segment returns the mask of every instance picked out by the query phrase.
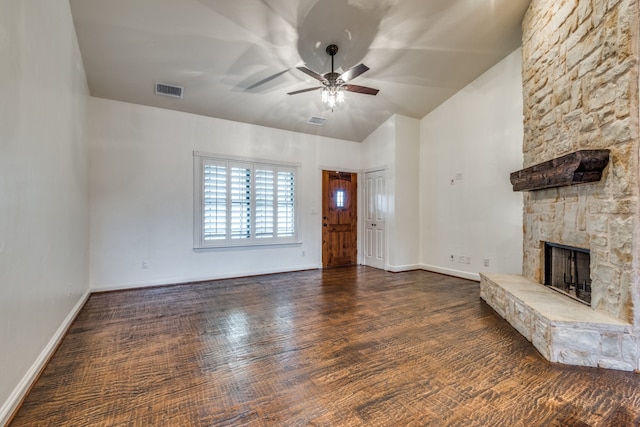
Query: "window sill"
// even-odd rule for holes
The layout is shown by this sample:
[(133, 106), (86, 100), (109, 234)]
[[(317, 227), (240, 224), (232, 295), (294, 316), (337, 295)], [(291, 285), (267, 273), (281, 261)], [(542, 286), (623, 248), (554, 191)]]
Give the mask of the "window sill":
[(301, 241), (294, 241), (290, 242), (280, 242), (244, 244), (225, 245), (217, 246), (213, 246), (197, 247), (193, 248), (194, 252), (224, 251), (243, 250), (265, 249), (270, 248), (275, 248), (298, 247), (302, 246), (303, 242)]

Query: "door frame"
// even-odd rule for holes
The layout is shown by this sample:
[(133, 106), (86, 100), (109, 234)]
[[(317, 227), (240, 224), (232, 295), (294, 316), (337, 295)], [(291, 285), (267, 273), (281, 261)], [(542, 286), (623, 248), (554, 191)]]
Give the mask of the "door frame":
[(362, 209), (364, 193), (362, 191), (362, 187), (360, 184), (364, 172), (360, 169), (334, 166), (318, 165), (317, 180), (320, 188), (317, 199), (317, 210), (318, 214), (315, 229), (318, 234), (318, 248), (320, 256), (318, 264), (318, 268), (323, 269), (322, 248), (322, 209), (323, 187), (323, 170), (344, 172), (357, 174), (358, 183), (357, 190), (357, 227), (356, 244), (357, 252), (356, 261), (357, 265), (364, 265), (362, 238), (363, 240), (362, 215)]

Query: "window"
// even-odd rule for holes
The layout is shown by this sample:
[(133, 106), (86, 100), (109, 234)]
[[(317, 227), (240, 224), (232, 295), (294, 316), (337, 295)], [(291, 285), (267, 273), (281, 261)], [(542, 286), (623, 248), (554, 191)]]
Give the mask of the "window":
[(200, 248), (237, 245), (242, 246), (297, 242), (296, 200), (296, 165), (260, 162), (242, 159), (233, 159), (212, 155), (206, 155), (196, 152), (194, 156), (195, 186), (195, 220), (194, 247)]
[(336, 207), (339, 208), (344, 208), (345, 206), (345, 190), (340, 189), (336, 191), (336, 199), (335, 197), (336, 203)]

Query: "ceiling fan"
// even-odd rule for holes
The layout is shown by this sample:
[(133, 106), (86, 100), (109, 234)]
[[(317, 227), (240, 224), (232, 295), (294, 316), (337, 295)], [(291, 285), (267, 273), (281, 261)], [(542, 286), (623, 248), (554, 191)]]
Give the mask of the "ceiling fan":
[(334, 44), (329, 44), (326, 49), (326, 53), (331, 56), (331, 72), (321, 75), (305, 67), (297, 67), (299, 70), (321, 82), (322, 86), (300, 90), (287, 93), (291, 95), (322, 89), (322, 100), (332, 109), (344, 100), (344, 91), (373, 95), (377, 94), (379, 90), (373, 88), (346, 83), (370, 69), (364, 64), (356, 65), (340, 75), (334, 71), (334, 57), (338, 51), (338, 46)]

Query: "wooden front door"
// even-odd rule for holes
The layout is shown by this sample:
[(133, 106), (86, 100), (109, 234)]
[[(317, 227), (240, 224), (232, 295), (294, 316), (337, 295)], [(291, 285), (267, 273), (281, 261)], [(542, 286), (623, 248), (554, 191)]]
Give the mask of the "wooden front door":
[(322, 232), (322, 249), (323, 267), (331, 267), (357, 264), (357, 173), (325, 171), (323, 173)]

